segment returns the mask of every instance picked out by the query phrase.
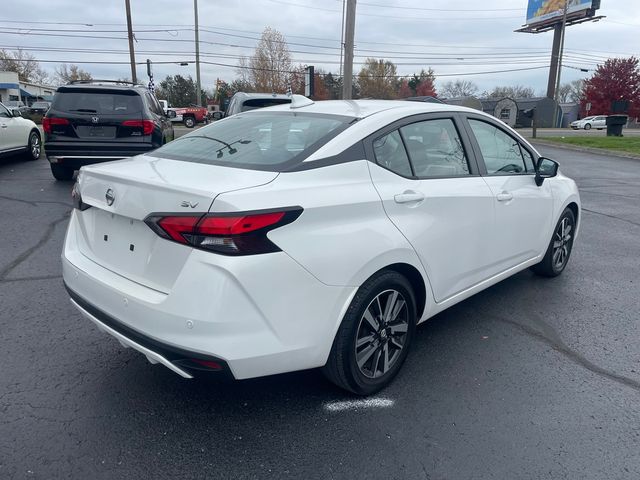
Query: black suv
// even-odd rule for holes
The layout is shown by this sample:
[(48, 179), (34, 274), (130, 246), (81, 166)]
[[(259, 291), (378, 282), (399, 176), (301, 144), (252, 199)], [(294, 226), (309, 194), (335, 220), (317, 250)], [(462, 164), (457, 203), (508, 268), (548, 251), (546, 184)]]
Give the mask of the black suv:
[[(71, 180), (74, 172), (84, 165), (120, 159), (151, 151), (172, 140), (174, 136), (172, 124), (155, 97), (145, 86), (100, 80), (72, 82), (57, 89), (53, 102), (42, 122), (43, 129), (45, 133), (45, 150), (54, 177), (58, 180)], [(175, 111), (167, 114), (175, 116)]]

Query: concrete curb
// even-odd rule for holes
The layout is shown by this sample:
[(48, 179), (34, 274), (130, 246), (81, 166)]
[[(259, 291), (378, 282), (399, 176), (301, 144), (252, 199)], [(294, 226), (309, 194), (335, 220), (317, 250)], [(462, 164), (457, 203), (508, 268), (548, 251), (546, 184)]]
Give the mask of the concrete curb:
[(527, 138), (533, 145), (541, 145), (553, 147), (580, 152), (592, 153), (597, 154), (601, 154), (623, 158), (640, 160), (640, 155), (612, 150), (578, 146), (565, 144), (557, 142), (541, 140), (539, 139)]

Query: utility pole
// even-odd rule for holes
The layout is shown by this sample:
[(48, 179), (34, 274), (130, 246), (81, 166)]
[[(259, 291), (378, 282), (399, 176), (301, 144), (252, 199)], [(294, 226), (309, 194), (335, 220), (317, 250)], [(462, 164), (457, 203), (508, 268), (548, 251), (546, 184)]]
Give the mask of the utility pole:
[(125, 0), (126, 12), (128, 33), (129, 51), (130, 55), (131, 69), (132, 82), (135, 84), (137, 81), (136, 69), (134, 48), (133, 41), (133, 36), (130, 5), (130, 0)]
[(344, 74), (343, 81), (343, 99), (352, 99), (353, 65), (353, 58), (356, 12), (356, 0), (347, 0), (345, 36), (345, 41), (344, 66), (343, 70)]
[(343, 63), (344, 43), (344, 31), (345, 27), (344, 23), (345, 19), (345, 4), (346, 0), (342, 0), (342, 8), (341, 31), (340, 54), (339, 71), (339, 75), (341, 78), (342, 74)]
[(194, 0), (195, 27), (195, 46), (196, 68), (196, 102), (198, 106), (202, 106), (201, 91), (200, 63), (199, 48), (199, 38), (198, 15), (198, 0)]

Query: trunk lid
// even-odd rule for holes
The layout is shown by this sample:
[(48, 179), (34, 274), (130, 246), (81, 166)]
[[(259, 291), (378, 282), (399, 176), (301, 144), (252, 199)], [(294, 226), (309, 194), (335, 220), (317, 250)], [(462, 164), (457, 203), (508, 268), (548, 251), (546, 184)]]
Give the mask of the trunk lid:
[(144, 219), (152, 213), (183, 214), (200, 215), (208, 211), (215, 197), (221, 193), (263, 185), (270, 182), (277, 177), (278, 173), (200, 164), (143, 155), (134, 158), (82, 167), (78, 181), (82, 201), (92, 207), (78, 213), (78, 243), (80, 251), (92, 261), (124, 277), (151, 288), (168, 293), (193, 248), (161, 238), (144, 223)]

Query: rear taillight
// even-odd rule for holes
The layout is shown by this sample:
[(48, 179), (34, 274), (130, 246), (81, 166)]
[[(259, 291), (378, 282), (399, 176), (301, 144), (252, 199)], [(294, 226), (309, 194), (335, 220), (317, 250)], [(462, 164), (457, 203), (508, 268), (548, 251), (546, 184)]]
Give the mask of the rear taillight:
[(51, 117), (53, 118), (45, 117), (42, 120), (42, 126), (45, 133), (52, 133), (52, 127), (57, 126), (69, 125), (69, 120), (64, 118), (59, 118)]
[(302, 214), (302, 207), (293, 207), (274, 211), (227, 214), (182, 215), (152, 214), (145, 219), (145, 223), (160, 236), (166, 239), (197, 248), (227, 255), (245, 255), (266, 253), (280, 251), (278, 247), (268, 239), (267, 232), (292, 222)]
[(137, 128), (141, 128), (144, 135), (149, 135), (153, 132), (156, 125), (154, 121), (148, 120), (127, 120), (122, 122), (122, 126)]

